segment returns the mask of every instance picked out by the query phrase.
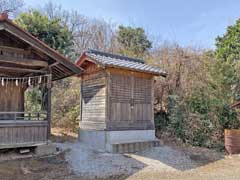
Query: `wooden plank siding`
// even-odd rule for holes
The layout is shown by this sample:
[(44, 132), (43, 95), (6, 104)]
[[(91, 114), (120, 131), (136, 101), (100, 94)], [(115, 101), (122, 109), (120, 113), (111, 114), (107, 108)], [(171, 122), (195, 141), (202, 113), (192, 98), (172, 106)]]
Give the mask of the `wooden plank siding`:
[[(24, 92), (26, 88), (21, 86), (15, 86), (15, 82), (7, 82), (7, 85), (5, 81), (5, 86), (0, 85), (0, 112), (5, 112), (9, 111), (18, 112), (23, 112), (24, 110)], [(0, 119), (4, 118), (9, 119), (13, 119), (13, 116), (8, 114), (3, 115), (2, 113), (0, 116)]]
[(34, 146), (47, 143), (47, 128), (48, 126), (47, 121), (14, 121), (9, 120), (5, 121), (0, 121), (0, 149), (7, 148), (11, 148), (27, 146)]
[(154, 125), (152, 112), (153, 104), (152, 105), (153, 98), (152, 93), (153, 85), (152, 87), (153, 76), (149, 76), (149, 74), (139, 73), (120, 70), (121, 71), (116, 71), (112, 69), (110, 71), (110, 84), (109, 82), (110, 89), (108, 107), (109, 105), (109, 120), (107, 123), (107, 130), (139, 130), (154, 129)]
[(106, 75), (102, 70), (101, 72), (97, 72), (86, 78), (84, 79), (83, 77), (81, 84), (81, 92), (82, 100), (81, 98), (82, 104), (82, 108), (81, 112), (82, 116), (81, 118), (80, 127), (86, 129), (97, 129), (101, 130), (106, 128)]
[[(51, 94), (52, 82), (58, 80), (81, 73), (82, 69), (77, 67), (70, 60), (51, 48), (28, 32), (18, 26), (12, 21), (8, 19), (8, 15), (5, 13), (0, 13), (0, 149), (5, 148), (10, 148), (32, 146), (36, 146), (47, 142), (50, 137), (51, 131)], [(26, 103), (25, 94), (26, 90), (33, 87), (42, 91), (41, 98), (41, 108), (40, 112), (35, 112), (34, 108), (25, 108)]]
[(81, 129), (96, 130), (150, 130), (154, 129), (153, 112), (153, 84), (152, 84), (154, 75), (146, 73), (132, 71), (113, 68), (108, 68), (104, 69), (89, 61), (85, 61), (81, 67), (86, 71), (81, 77), (81, 116), (80, 127)]

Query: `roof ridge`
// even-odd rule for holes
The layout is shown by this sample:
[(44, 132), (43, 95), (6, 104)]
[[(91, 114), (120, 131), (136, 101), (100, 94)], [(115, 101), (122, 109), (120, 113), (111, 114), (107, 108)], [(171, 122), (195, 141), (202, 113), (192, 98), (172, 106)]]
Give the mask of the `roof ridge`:
[(145, 64), (144, 60), (143, 59), (135, 58), (130, 57), (117, 54), (109, 53), (97, 50), (92, 49), (88, 49), (87, 52), (90, 53), (96, 54), (108, 57), (115, 58), (127, 61), (138, 63)]

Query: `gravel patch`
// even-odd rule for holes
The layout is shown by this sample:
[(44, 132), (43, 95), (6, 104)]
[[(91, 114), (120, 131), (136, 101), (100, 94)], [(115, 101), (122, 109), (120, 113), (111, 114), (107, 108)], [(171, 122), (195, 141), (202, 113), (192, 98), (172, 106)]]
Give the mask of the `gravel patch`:
[(191, 160), (190, 156), (181, 151), (173, 149), (170, 147), (166, 146), (162, 146), (160, 147), (156, 147), (131, 155), (133, 158), (144, 163), (146, 166), (147, 164), (148, 169), (160, 171), (183, 171), (195, 168), (197, 167), (197, 164), (193, 161)]
[(65, 143), (63, 144), (57, 144), (57, 146), (63, 150), (70, 149), (66, 154), (65, 158), (69, 163), (71, 168), (77, 175), (89, 177), (93, 179), (96, 178), (105, 178), (121, 176), (131, 175), (141, 170), (164, 171), (182, 171), (194, 168), (197, 166), (190, 158), (189, 156), (180, 151), (171, 148), (166, 146), (157, 147), (133, 154), (114, 154), (101, 152), (90, 149), (89, 147), (82, 143)]

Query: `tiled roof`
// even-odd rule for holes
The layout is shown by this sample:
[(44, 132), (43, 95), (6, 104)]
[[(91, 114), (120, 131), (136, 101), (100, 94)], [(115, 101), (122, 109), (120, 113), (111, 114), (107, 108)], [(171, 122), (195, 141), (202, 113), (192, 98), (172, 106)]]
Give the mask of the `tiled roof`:
[(126, 69), (143, 72), (150, 73), (163, 76), (165, 77), (167, 74), (166, 72), (161, 69), (147, 64), (142, 60), (119, 55), (109, 53), (93, 50), (89, 50), (84, 53), (84, 54), (92, 59), (102, 66), (115, 67)]

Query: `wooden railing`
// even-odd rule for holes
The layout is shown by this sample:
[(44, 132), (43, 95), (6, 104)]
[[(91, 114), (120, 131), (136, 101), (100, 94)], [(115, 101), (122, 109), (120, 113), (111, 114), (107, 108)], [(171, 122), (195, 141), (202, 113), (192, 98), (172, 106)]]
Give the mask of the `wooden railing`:
[(34, 113), (30, 112), (0, 112), (0, 121), (3, 120), (14, 120), (19, 121), (17, 120), (22, 121), (20, 120), (25, 121), (43, 121), (47, 120), (47, 112), (38, 112)]

